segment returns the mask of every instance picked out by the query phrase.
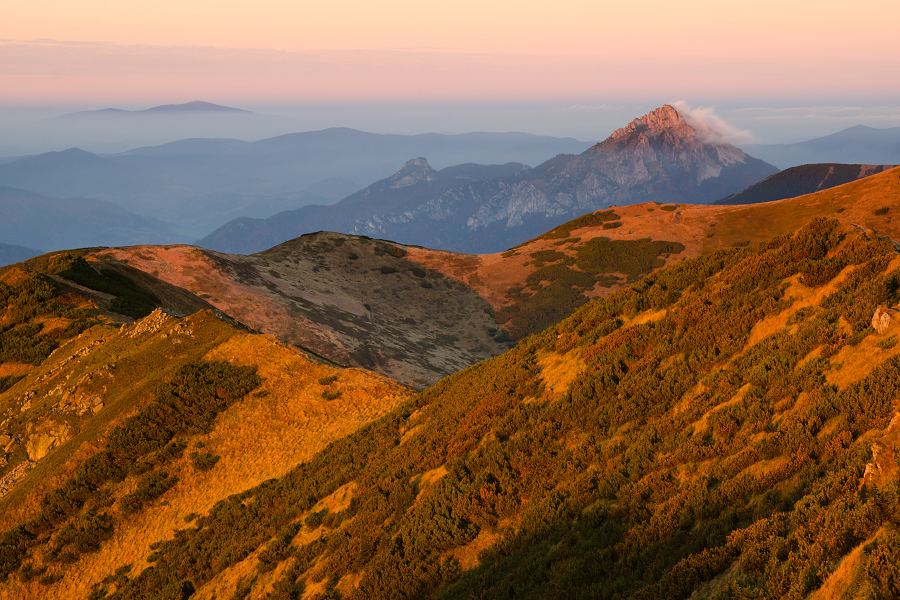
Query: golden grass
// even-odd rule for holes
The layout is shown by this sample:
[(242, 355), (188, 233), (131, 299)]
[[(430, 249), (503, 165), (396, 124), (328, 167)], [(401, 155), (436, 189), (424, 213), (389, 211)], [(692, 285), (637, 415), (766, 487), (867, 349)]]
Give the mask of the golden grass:
[(441, 466), (412, 477), (409, 482), (416, 486), (418, 493), (415, 502), (419, 502), (428, 492), (432, 486), (449, 473), (445, 466)]
[(16, 376), (25, 375), (36, 368), (32, 365), (17, 363), (4, 363), (0, 365), (0, 377), (9, 376)]
[(848, 586), (852, 583), (856, 569), (860, 566), (860, 562), (864, 548), (871, 543), (885, 530), (881, 527), (873, 536), (859, 544), (850, 552), (842, 558), (835, 569), (828, 577), (820, 588), (816, 590), (809, 596), (807, 600), (838, 600), (845, 597)]
[(892, 327), (883, 334), (879, 334), (873, 330), (871, 334), (867, 336), (858, 344), (854, 346), (844, 346), (830, 360), (832, 369), (826, 373), (826, 379), (829, 384), (837, 385), (841, 391), (850, 385), (862, 380), (887, 359), (900, 354), (900, 343), (889, 349), (878, 348), (878, 342), (896, 332)]
[(674, 416), (688, 409), (693, 401), (709, 389), (702, 381), (700, 381), (683, 395), (677, 404), (672, 409)]
[(345, 596), (349, 594), (358, 587), (365, 573), (360, 573), (351, 573), (344, 576), (339, 580), (335, 586), (335, 588)]
[(747, 383), (738, 390), (732, 398), (712, 408), (704, 414), (697, 421), (692, 424), (694, 433), (695, 435), (705, 433), (708, 428), (708, 419), (712, 413), (720, 409), (737, 403), (741, 401), (751, 386), (751, 384)]
[(32, 274), (18, 267), (14, 267), (0, 275), (0, 283), (15, 287)]
[(349, 507), (354, 493), (358, 486), (354, 480), (340, 487), (331, 494), (321, 500), (312, 508), (310, 512), (318, 512), (326, 508), (331, 513), (337, 513)]
[(769, 460), (761, 460), (749, 466), (742, 471), (743, 474), (751, 474), (759, 477), (776, 471), (783, 466), (791, 461), (790, 457), (780, 456)]
[(537, 357), (537, 363), (541, 370), (540, 376), (546, 387), (547, 391), (551, 392), (555, 397), (566, 393), (574, 381), (586, 368), (580, 350), (573, 350), (564, 354), (553, 352), (541, 352)]
[(479, 553), (494, 544), (501, 536), (499, 532), (493, 529), (482, 529), (474, 539), (466, 545), (455, 548), (448, 554), (458, 561), (461, 570), (466, 571), (476, 567), (480, 564), (479, 559)]
[(644, 324), (660, 320), (666, 317), (668, 310), (666, 309), (655, 310), (652, 309), (644, 311), (637, 314), (631, 319), (626, 318), (623, 328)]
[[(204, 326), (222, 326), (229, 334), (203, 356), (208, 360), (224, 360), (236, 365), (256, 365), (264, 381), (260, 388), (220, 415), (211, 434), (194, 438), (184, 457), (172, 462), (166, 470), (178, 476), (180, 481), (159, 500), (118, 525), (116, 536), (96, 552), (85, 555), (67, 570), (63, 579), (56, 586), (23, 586), (14, 578), (2, 593), (11, 598), (85, 597), (92, 585), (122, 565), (135, 564), (135, 574), (147, 565), (143, 562), (153, 542), (171, 538), (175, 530), (186, 526), (184, 518), (192, 513), (205, 514), (218, 500), (284, 474), (332, 441), (355, 431), (358, 427), (388, 412), (411, 395), (408, 389), (392, 381), (360, 369), (339, 370), (314, 362), (270, 336), (237, 333), (214, 319), (208, 325), (201, 317), (168, 322), (160, 330), (140, 335), (138, 343), (129, 338), (130, 345), (179, 349), (190, 341), (172, 347), (173, 330), (181, 323), (197, 337)], [(203, 450), (222, 457), (212, 470), (205, 473), (194, 471), (188, 455), (203, 443)], [(337, 511), (348, 503), (354, 486), (348, 484), (323, 501), (322, 506)], [(70, 453), (69, 466), (47, 480), (46, 485), (59, 480), (91, 452), (85, 447)], [(328, 388), (342, 392), (338, 399), (324, 400), (318, 378), (335, 374), (339, 379)], [(241, 567), (231, 573), (235, 584), (240, 577), (246, 576)], [(58, 371), (58, 378), (72, 373), (73, 365)], [(124, 330), (116, 339), (127, 337), (131, 330)], [(59, 363), (67, 353), (61, 353), (52, 363)], [(90, 335), (80, 341), (82, 346), (90, 342)], [(40, 369), (53, 369), (51, 363)]]

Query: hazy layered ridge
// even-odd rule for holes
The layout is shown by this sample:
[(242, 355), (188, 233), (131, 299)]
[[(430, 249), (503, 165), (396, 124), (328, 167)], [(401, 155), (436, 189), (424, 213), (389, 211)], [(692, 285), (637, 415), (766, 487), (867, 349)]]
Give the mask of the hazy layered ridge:
[[(143, 243), (169, 243), (184, 240), (173, 232), (174, 226), (148, 217), (141, 217), (109, 202), (90, 198), (60, 198), (47, 196), (16, 188), (0, 187), (0, 241), (15, 245), (40, 248), (45, 251), (103, 245), (127, 245)], [(31, 257), (23, 256), (20, 261)], [(15, 260), (3, 263), (19, 262)]]
[(494, 179), (463, 183), (441, 192), (431, 183), (440, 176), (418, 164), (407, 163), (398, 173), (330, 207), (306, 207), (264, 220), (241, 219), (229, 224), (198, 242), (203, 246), (228, 251), (255, 252), (289, 237), (324, 229), (388, 239), (404, 243), (457, 251), (486, 253), (507, 249), (574, 217), (605, 207), (646, 201), (708, 203), (740, 190), (778, 171), (773, 167), (749, 156), (728, 143), (703, 139), (674, 108), (667, 105), (620, 129), (607, 140), (578, 155), (560, 155), (534, 168)]
[(900, 127), (881, 129), (858, 125), (830, 135), (791, 144), (742, 144), (741, 147), (747, 152), (783, 169), (810, 163), (883, 164), (900, 164)]
[(588, 144), (574, 140), (519, 134), (476, 133), (460, 135), (423, 134), (415, 136), (370, 134), (349, 129), (330, 129), (317, 132), (294, 133), (250, 143), (236, 139), (188, 139), (153, 147), (137, 148), (123, 153), (101, 156), (74, 148), (60, 152), (52, 152), (0, 164), (0, 184), (60, 197), (91, 197), (118, 204), (131, 212), (176, 224), (183, 239), (197, 239), (236, 217), (246, 216), (260, 218), (308, 204), (330, 204), (385, 176), (411, 157), (425, 155), (441, 166), (473, 162), (493, 164), (515, 161), (534, 165), (562, 152), (582, 151)]
[(43, 253), (42, 251), (31, 248), (15, 245), (0, 243), (0, 266), (4, 266), (23, 261)]

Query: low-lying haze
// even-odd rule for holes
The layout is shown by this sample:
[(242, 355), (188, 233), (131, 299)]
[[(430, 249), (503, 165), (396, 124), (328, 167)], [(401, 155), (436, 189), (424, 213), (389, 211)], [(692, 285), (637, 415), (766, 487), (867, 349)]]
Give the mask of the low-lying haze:
[[(121, 123), (114, 128), (93, 126), (90, 119), (58, 118), (80, 111), (107, 108), (144, 109), (153, 106), (152, 102), (123, 104), (112, 102), (79, 105), (0, 106), (0, 158), (61, 150), (76, 147), (99, 153), (115, 153), (192, 137), (233, 138), (252, 141), (287, 133), (345, 127), (376, 133), (416, 134), (430, 132), (455, 134), (475, 131), (498, 132), (520, 131), (533, 134), (575, 138), (587, 142), (601, 141), (623, 124), (669, 99), (664, 98), (622, 102), (578, 101), (537, 104), (464, 103), (396, 104), (230, 104), (258, 113), (254, 115), (196, 115), (180, 122), (136, 119), (126, 127)], [(900, 107), (874, 104), (853, 106), (835, 105), (746, 105), (695, 98), (677, 104), (697, 125), (705, 123), (711, 132), (734, 144), (791, 143), (831, 134), (855, 125), (883, 128), (900, 127)], [(227, 100), (204, 98), (226, 104)]]

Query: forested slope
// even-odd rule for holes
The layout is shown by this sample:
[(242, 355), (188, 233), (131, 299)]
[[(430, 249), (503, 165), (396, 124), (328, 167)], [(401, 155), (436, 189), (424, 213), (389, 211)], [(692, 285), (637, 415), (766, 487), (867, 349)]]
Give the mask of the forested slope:
[[(819, 589), (833, 597), (895, 598), (900, 557), (897, 455), (900, 332), (888, 314), (871, 325), (876, 308), (900, 301), (900, 261), (893, 243), (831, 220), (817, 219), (798, 232), (757, 245), (724, 249), (661, 269), (609, 298), (595, 300), (558, 325), (524, 340), (506, 354), (451, 376), (381, 419), (338, 441), (285, 475), (222, 501), (147, 555), (147, 562), (123, 568), (96, 585), (91, 597), (128, 598), (690, 598), (804, 598)], [(22, 544), (53, 549), (60, 534), (27, 526), (3, 537), (3, 557)], [(28, 550), (51, 574), (71, 568), (47, 559), (46, 550)], [(28, 576), (6, 562), (9, 578)], [(65, 595), (50, 583), (50, 595)]]

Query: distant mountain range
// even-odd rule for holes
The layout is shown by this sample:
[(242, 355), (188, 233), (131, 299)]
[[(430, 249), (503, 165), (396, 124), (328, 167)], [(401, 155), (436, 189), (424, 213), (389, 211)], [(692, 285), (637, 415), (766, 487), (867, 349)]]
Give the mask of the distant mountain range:
[(436, 186), (435, 181), (448, 182), (423, 159), (407, 162), (401, 170), (330, 207), (312, 206), (282, 213), (262, 221), (245, 218), (231, 222), (198, 242), (202, 246), (226, 252), (255, 252), (296, 235), (323, 229), (393, 240), (448, 250), (471, 252), (496, 252), (509, 248), (574, 217), (606, 207), (652, 200), (661, 202), (708, 203), (741, 190), (777, 172), (777, 168), (751, 157), (724, 141), (704, 141), (673, 107), (666, 105), (614, 132), (608, 139), (577, 155), (559, 155), (532, 169), (520, 169), (497, 178), (461, 182), (452, 187)]
[(107, 108), (74, 112), (12, 127), (2, 132), (4, 153), (29, 154), (74, 147), (102, 153), (119, 153), (139, 146), (156, 145), (191, 137), (224, 137), (254, 140), (285, 134), (297, 130), (297, 124), (291, 119), (200, 101), (181, 104), (168, 104), (141, 110), (127, 110), (119, 108)]
[(92, 116), (123, 115), (141, 115), (159, 113), (166, 113), (170, 114), (185, 113), (195, 114), (200, 113), (233, 113), (256, 114), (242, 109), (219, 105), (203, 101), (192, 101), (181, 104), (167, 104), (141, 110), (130, 110), (111, 108), (81, 111), (60, 116), (52, 119), (61, 120)]
[(131, 212), (175, 224), (183, 239), (198, 239), (233, 219), (243, 216), (262, 218), (307, 204), (330, 204), (391, 173), (412, 156), (428, 156), (437, 164), (447, 166), (470, 162), (486, 164), (517, 162), (534, 165), (563, 152), (583, 151), (589, 144), (569, 138), (556, 138), (516, 133), (475, 133), (459, 135), (426, 134), (413, 136), (372, 134), (349, 129), (330, 129), (321, 131), (291, 134), (250, 143), (235, 139), (187, 139), (159, 146), (139, 148), (120, 154), (101, 156), (74, 148), (60, 152), (47, 153), (0, 164), (0, 185), (31, 190), (42, 194), (63, 197), (92, 197), (117, 204)]
[(810, 164), (786, 169), (742, 191), (715, 202), (719, 205), (753, 204), (791, 198), (835, 187), (891, 169), (892, 165), (833, 164)]
[(28, 248), (38, 247), (48, 251), (70, 248), (148, 243), (172, 243), (180, 240), (167, 225), (151, 218), (138, 216), (108, 202), (90, 198), (73, 198), (63, 199), (41, 195), (34, 192), (8, 187), (0, 187), (0, 240), (6, 243)]
[(20, 262), (44, 253), (42, 251), (22, 246), (0, 243), (0, 267)]
[(744, 151), (782, 169), (805, 164), (818, 163), (873, 164), (900, 164), (900, 127), (879, 129), (858, 125), (827, 136), (790, 144), (775, 144), (741, 145)]

